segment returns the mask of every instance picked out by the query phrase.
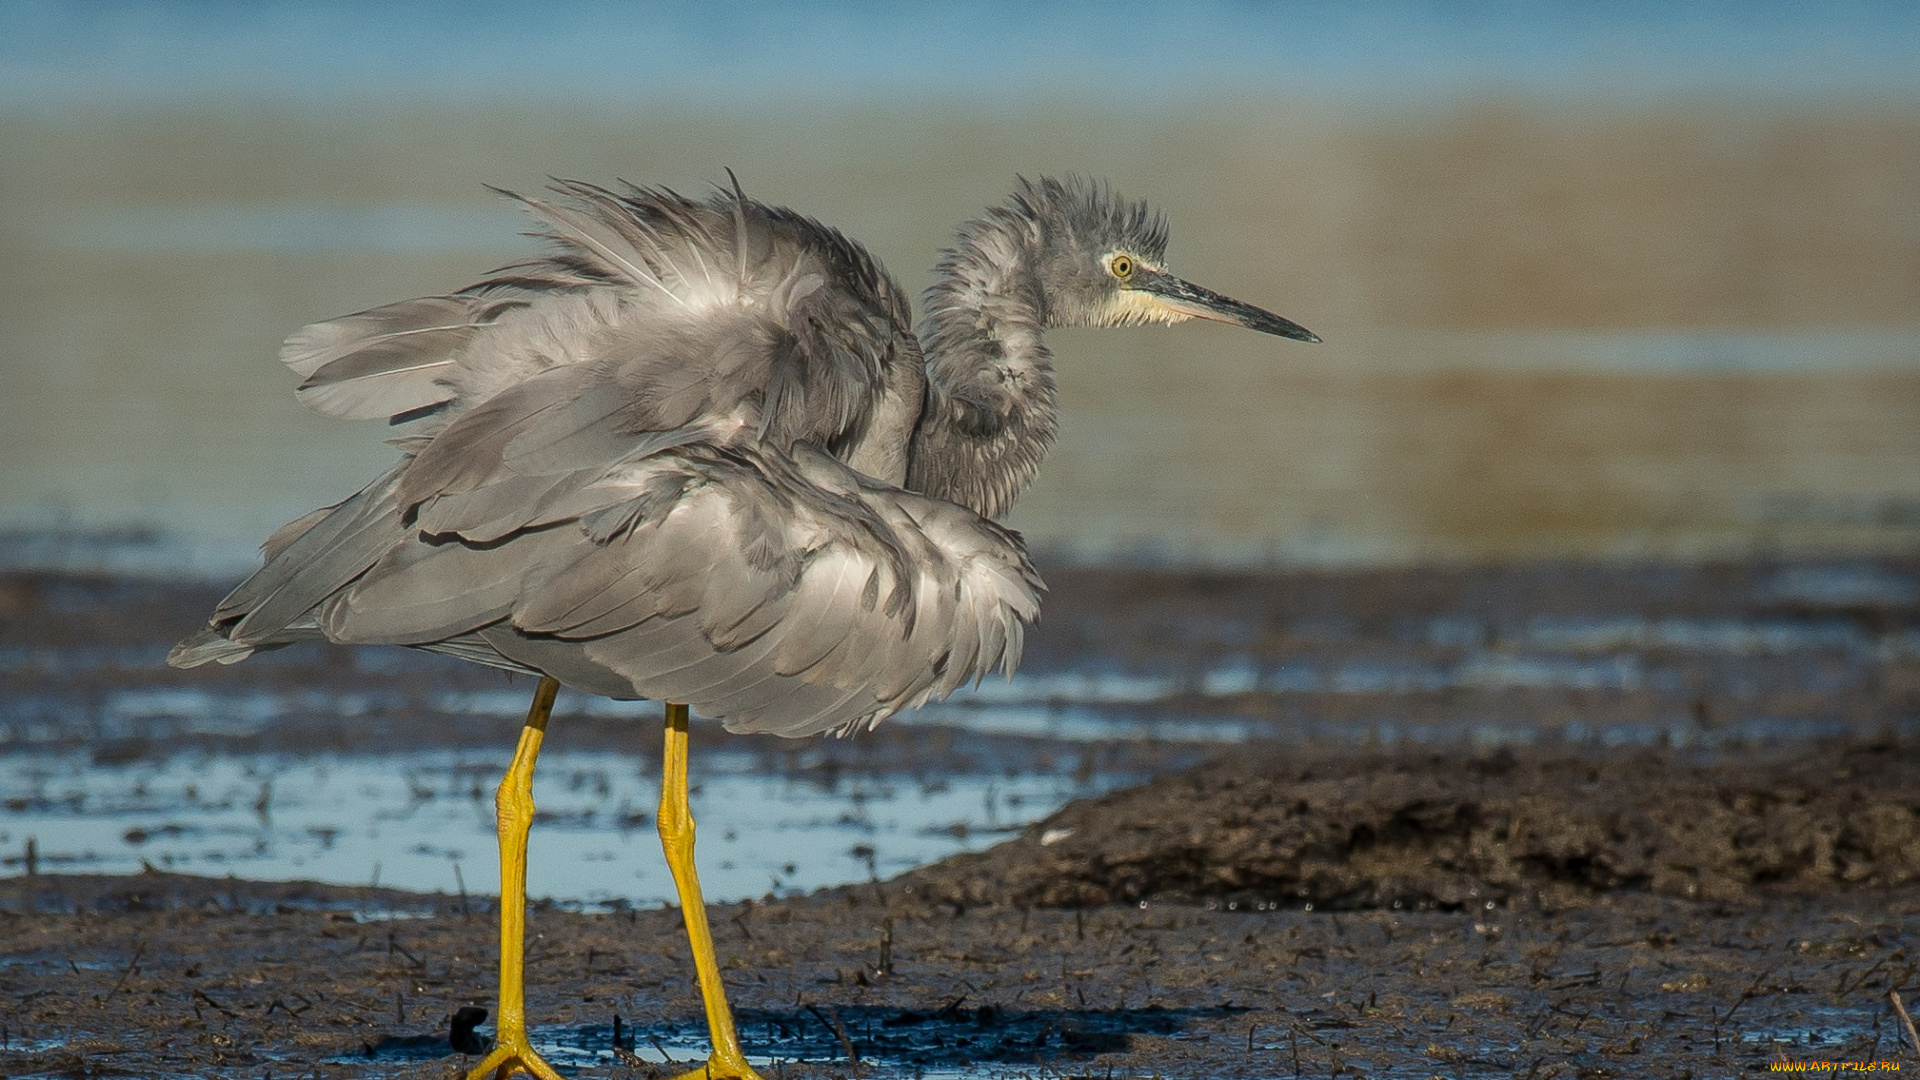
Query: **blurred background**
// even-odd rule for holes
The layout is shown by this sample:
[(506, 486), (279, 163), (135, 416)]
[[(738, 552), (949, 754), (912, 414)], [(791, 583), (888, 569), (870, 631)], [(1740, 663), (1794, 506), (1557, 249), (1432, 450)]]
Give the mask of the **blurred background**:
[(536, 249), (517, 213), (481, 185), (535, 190), (550, 175), (704, 189), (732, 167), (753, 196), (799, 207), (862, 240), (916, 293), (957, 224), (1005, 195), (1015, 174), (1089, 172), (1169, 212), (1178, 272), (1315, 328), (1328, 343), (1301, 347), (1213, 326), (1055, 333), (1065, 416), (1059, 447), (1012, 519), (1054, 563), (1366, 565), (1545, 557), (1664, 558), (1910, 552), (1920, 532), (1920, 7), (1902, 3), (1510, 4), (1471, 0), (1292, 3), (829, 5), (560, 3), (13, 3), (0, 20), (0, 565), (234, 574), (275, 524), (350, 492), (391, 457), (378, 425), (329, 422), (298, 407), (277, 343), (302, 324), (406, 297), (450, 290)]

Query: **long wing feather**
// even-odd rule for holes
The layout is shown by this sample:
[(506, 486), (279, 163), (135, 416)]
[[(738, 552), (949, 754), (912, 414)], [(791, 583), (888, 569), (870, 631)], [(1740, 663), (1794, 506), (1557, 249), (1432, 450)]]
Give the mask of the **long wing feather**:
[(301, 377), (313, 376), (320, 368), (364, 350), (421, 335), (439, 335), (454, 331), (469, 330), (480, 323), (478, 316), (491, 303), (481, 297), (457, 296), (425, 296), (306, 326), (286, 339), (280, 354), (281, 361)]
[(216, 609), (213, 622), (227, 625), (226, 634), (237, 643), (254, 644), (266, 641), (314, 609), (329, 596), (359, 576), (407, 534), (394, 493), (394, 484), (405, 465), (402, 461), (291, 540), (258, 571), (226, 597)]
[(507, 311), (523, 305), (522, 300), (458, 295), (422, 297), (307, 326), (287, 339), (280, 352), (283, 363), (305, 379), (296, 392), (302, 403), (324, 414), (349, 419), (382, 418), (442, 405), (456, 396), (445, 380), (476, 333)]
[(543, 200), (498, 189), (494, 189), (526, 206), (534, 215), (554, 228), (552, 239), (578, 246), (634, 285), (648, 287), (682, 307), (688, 306), (687, 301), (667, 286), (639, 254), (634, 232), (621, 229), (611, 215), (590, 213)]

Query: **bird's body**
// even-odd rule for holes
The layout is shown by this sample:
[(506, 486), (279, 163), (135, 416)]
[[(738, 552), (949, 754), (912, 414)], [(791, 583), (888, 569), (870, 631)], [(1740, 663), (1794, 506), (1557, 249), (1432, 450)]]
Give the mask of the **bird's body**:
[[(740, 731), (797, 736), (870, 724), (1017, 663), (1025, 630), (1037, 618), (1041, 586), (1018, 535), (994, 523), (1034, 476), (1055, 432), (1055, 388), (1044, 328), (1209, 317), (1308, 341), (1313, 336), (1286, 320), (1193, 287), (1162, 271), (1164, 223), (1096, 183), (1038, 181), (967, 226), (942, 259), (918, 336), (899, 285), (860, 246), (813, 220), (724, 190), (701, 202), (663, 191), (558, 183), (564, 203), (523, 198), (556, 250), (457, 293), (403, 302), (308, 327), (288, 340), (281, 357), (301, 377), (300, 399), (323, 414), (388, 421), (401, 460), (354, 496), (285, 525), (265, 543), (265, 561), (169, 659), (178, 666), (240, 660), (255, 650), (307, 640), (406, 645), (544, 677), (540, 698), (501, 796), (503, 867), (523, 858), (532, 765), (556, 681), (604, 696), (668, 701), (670, 774), (679, 707), (679, 805), (660, 819), (702, 964), (711, 966), (691, 868), (691, 818), (684, 813), (685, 704)], [(702, 967), (721, 1075), (751, 1075), (733, 1040), (716, 974)], [(518, 1020), (517, 961), (503, 962), (501, 1041)], [(537, 1068), (521, 1032), (519, 1048), (482, 1069)], [(677, 856), (669, 820), (684, 820), (684, 852)], [(502, 918), (517, 891), (505, 881)]]
[(964, 506), (903, 491), (927, 380), (900, 289), (862, 249), (815, 222), (725, 193), (701, 204), (660, 191), (618, 195), (571, 184), (572, 206), (527, 200), (563, 245), (555, 257), (507, 270), (457, 295), (410, 301), (313, 327), (291, 339), (282, 357), (305, 380), (300, 397), (332, 416), (397, 419), (403, 460), (345, 503), (291, 524), (268, 542), (266, 566), (217, 608), (212, 629), (176, 653), (176, 662), (239, 658), (249, 649), (306, 639), (407, 645), (537, 674), (604, 696), (681, 701), (737, 730), (801, 736), (873, 721), (1017, 661), (1023, 629), (1038, 613), (1038, 584), (1017, 537)]

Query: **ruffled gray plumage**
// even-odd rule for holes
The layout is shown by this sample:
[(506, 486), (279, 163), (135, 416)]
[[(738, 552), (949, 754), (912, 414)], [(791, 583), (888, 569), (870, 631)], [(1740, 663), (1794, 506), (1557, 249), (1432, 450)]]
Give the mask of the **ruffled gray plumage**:
[(800, 735), (867, 724), (1016, 663), (1042, 588), (1018, 537), (964, 506), (905, 491), (910, 435), (921, 419), (926, 386), (921, 353), (899, 288), (863, 249), (814, 221), (722, 191), (702, 203), (669, 192), (559, 183), (557, 201), (517, 197), (545, 224), (553, 255), (501, 271), (459, 294), (403, 302), (307, 328), (288, 340), (282, 359), (302, 377), (301, 400), (330, 416), (388, 418), (405, 453), (395, 466), (350, 499), (291, 523), (268, 542), (265, 566), (218, 606), (210, 629), (181, 643), (169, 660), (184, 667), (305, 639), (409, 645), (515, 670), (548, 673), (592, 693), (681, 701), (737, 730)]
[(597, 694), (681, 701), (737, 730), (799, 735), (868, 724), (1017, 663), (1042, 590), (1019, 537), (994, 523), (1032, 479), (1056, 432), (1056, 385), (1042, 332), (1052, 326), (1216, 318), (1270, 333), (1312, 340), (1297, 324), (1180, 281), (1164, 271), (1165, 220), (1094, 181), (1039, 179), (965, 227), (941, 258), (917, 339), (900, 288), (864, 249), (811, 219), (722, 190), (702, 202), (659, 190), (555, 182), (555, 199), (515, 196), (539, 222), (553, 250), (451, 295), (415, 299), (307, 327), (288, 340), (281, 357), (301, 378), (300, 400), (331, 416), (387, 419), (402, 460), (352, 497), (289, 523), (267, 541), (264, 566), (219, 605), (209, 629), (180, 643), (169, 660), (185, 667), (310, 639), (404, 645), (554, 678)]

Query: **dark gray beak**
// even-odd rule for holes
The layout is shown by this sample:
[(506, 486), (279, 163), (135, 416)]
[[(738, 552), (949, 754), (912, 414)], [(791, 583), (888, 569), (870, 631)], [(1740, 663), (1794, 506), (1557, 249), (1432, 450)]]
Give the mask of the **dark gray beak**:
[(1186, 315), (1230, 324), (1298, 341), (1317, 342), (1322, 341), (1316, 334), (1285, 318), (1251, 305), (1218, 294), (1169, 274), (1150, 272), (1135, 279), (1129, 286), (1151, 294), (1168, 310)]

